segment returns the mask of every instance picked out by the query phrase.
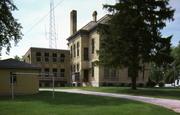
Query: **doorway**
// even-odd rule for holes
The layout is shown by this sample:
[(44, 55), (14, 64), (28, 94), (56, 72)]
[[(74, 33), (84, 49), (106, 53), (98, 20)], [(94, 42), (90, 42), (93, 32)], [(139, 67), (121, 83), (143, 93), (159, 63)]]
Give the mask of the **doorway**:
[(88, 69), (84, 69), (84, 73), (83, 80), (85, 82), (89, 82), (89, 73)]

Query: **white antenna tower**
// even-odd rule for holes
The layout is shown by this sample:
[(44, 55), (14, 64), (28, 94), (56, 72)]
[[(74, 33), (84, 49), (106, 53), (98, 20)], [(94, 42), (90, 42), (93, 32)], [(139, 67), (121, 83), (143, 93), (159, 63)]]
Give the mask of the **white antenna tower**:
[(57, 48), (57, 42), (56, 29), (55, 20), (54, 5), (54, 0), (50, 0), (50, 11), (49, 26), (49, 48)]

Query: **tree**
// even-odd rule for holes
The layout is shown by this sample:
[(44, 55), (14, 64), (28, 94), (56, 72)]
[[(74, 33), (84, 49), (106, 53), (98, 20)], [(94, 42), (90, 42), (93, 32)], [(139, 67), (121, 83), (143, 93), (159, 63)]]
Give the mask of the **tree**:
[(165, 79), (165, 74), (166, 68), (165, 67), (163, 68), (162, 66), (160, 67), (153, 63), (151, 63), (151, 69), (150, 73), (149, 80), (152, 80), (150, 81), (155, 83), (155, 85), (159, 85), (160, 87), (160, 84), (164, 83), (162, 84), (164, 84), (166, 77)]
[(15, 55), (14, 58), (15, 60), (22, 61), (24, 59), (22, 58), (17, 55)]
[(100, 58), (100, 63), (106, 66), (111, 66), (119, 68), (120, 67), (128, 67), (128, 76), (131, 77), (132, 85), (132, 89), (136, 89), (136, 78), (138, 77), (138, 73), (141, 69), (144, 63), (154, 62), (160, 65), (163, 64), (170, 63), (172, 60), (169, 55), (171, 51), (170, 48), (170, 43), (172, 36), (166, 37), (162, 37), (161, 31), (166, 25), (167, 20), (171, 21), (173, 18), (174, 11), (169, 5), (169, 0), (120, 0), (114, 5), (103, 5), (111, 14), (110, 18), (107, 25), (101, 25), (99, 28), (99, 32), (101, 36), (101, 41), (99, 54)]
[(9, 52), (12, 45), (11, 46), (12, 42), (10, 41), (14, 41), (14, 42), (16, 45), (21, 38), (22, 38), (22, 34), (21, 31), (22, 27), (21, 27), (20, 23), (17, 22), (17, 19), (14, 18), (12, 12), (13, 11), (17, 10), (17, 7), (14, 5), (12, 0), (1, 0), (0, 3), (0, 53), (1, 55), (1, 51), (3, 47), (5, 47), (8, 54), (8, 52)]
[(176, 47), (172, 47), (172, 50), (171, 55), (173, 56), (174, 60), (171, 64), (167, 71), (166, 82), (171, 83), (175, 82), (176, 79), (180, 79), (178, 78), (180, 75), (180, 41), (179, 43)]
[(178, 65), (180, 66), (180, 41), (179, 44), (177, 46), (172, 49), (172, 53), (171, 53), (175, 60), (174, 61), (175, 65), (179, 66)]

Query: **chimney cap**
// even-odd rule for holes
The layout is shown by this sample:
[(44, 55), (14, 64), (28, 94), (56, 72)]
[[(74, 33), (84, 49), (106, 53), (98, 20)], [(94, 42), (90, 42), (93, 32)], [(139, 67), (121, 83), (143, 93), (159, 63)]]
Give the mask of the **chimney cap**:
[(77, 10), (73, 10), (75, 9), (71, 10), (71, 12), (77, 12)]
[(97, 11), (94, 11), (92, 15), (95, 16), (97, 16)]
[(95, 21), (96, 23), (97, 19), (97, 11), (94, 11), (92, 15), (93, 17), (93, 21)]

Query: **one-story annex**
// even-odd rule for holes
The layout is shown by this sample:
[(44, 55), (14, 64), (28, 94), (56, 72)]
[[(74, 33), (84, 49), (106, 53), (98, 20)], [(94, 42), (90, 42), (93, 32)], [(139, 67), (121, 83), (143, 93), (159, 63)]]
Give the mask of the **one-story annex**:
[(14, 94), (33, 94), (38, 93), (39, 85), (38, 75), (39, 71), (39, 67), (35, 65), (26, 63), (24, 62), (13, 59), (7, 59), (5, 60), (0, 60), (0, 95), (10, 95), (12, 91), (12, 83), (13, 85), (13, 90)]

